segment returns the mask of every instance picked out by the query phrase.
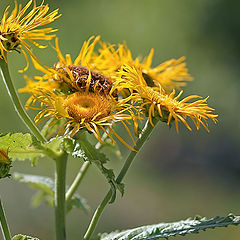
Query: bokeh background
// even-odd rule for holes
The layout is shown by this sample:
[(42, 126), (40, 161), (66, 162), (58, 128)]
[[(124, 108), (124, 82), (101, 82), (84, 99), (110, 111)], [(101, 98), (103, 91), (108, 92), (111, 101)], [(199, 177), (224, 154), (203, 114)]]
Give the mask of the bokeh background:
[[(230, 212), (240, 214), (240, 185), (239, 120), (239, 97), (240, 17), (239, 13), (240, 1), (174, 0), (169, 1), (157, 0), (118, 0), (114, 1), (104, 0), (46, 0), (52, 9), (59, 8), (63, 16), (50, 26), (60, 28), (57, 33), (63, 53), (69, 53), (75, 57), (79, 51), (83, 42), (91, 36), (100, 34), (103, 40), (112, 43), (121, 43), (125, 40), (135, 56), (145, 56), (153, 47), (155, 51), (153, 64), (156, 65), (168, 59), (186, 56), (189, 70), (195, 80), (185, 87), (185, 95), (196, 94), (203, 96), (210, 96), (209, 105), (215, 108), (220, 117), (217, 125), (210, 124), (211, 132), (207, 134), (204, 130), (189, 132), (182, 126), (179, 134), (162, 123), (157, 126), (152, 135), (136, 159), (125, 179), (126, 191), (123, 198), (118, 196), (117, 201), (106, 209), (96, 232), (109, 232), (116, 229), (123, 229), (160, 222), (175, 221), (197, 215), (211, 217), (218, 215), (224, 216)], [(54, 227), (53, 210), (43, 204), (35, 210), (30, 204), (34, 191), (27, 186), (17, 182), (10, 178), (0, 182), (0, 194), (4, 204), (12, 233), (23, 233), (38, 237), (43, 240), (54, 240)], [(67, 216), (68, 240), (81, 239), (94, 210), (108, 189), (108, 185), (93, 165), (79, 188), (79, 193), (86, 198), (91, 207), (91, 212), (87, 215), (77, 209), (73, 211)], [(0, 80), (0, 133), (28, 131), (16, 114), (7, 94), (5, 87)], [(222, 229), (212, 230), (195, 235), (188, 235), (185, 239), (194, 240), (223, 240), (227, 239), (236, 240), (240, 239), (240, 227), (230, 227)], [(43, 175), (53, 177), (54, 163), (47, 159), (42, 159), (35, 168), (28, 162), (14, 162), (12, 171)], [(10, 71), (17, 88), (23, 87), (25, 83), (23, 76), (16, 71), (25, 66), (24, 56), (12, 52), (9, 56)], [(35, 52), (46, 65), (53, 65), (56, 60), (56, 55), (50, 47), (45, 50)], [(68, 167), (67, 178), (69, 185), (82, 163), (76, 159), (70, 159)], [(111, 165), (117, 173), (124, 161), (112, 159)], [(8, 4), (14, 5), (14, 1), (0, 0), (1, 15)], [(27, 73), (30, 77), (38, 73), (31, 67)], [(27, 95), (20, 94), (23, 102), (27, 99)], [(124, 156), (129, 151), (122, 146)], [(24, 5), (27, 1), (18, 1)], [(177, 240), (183, 237), (176, 237)]]

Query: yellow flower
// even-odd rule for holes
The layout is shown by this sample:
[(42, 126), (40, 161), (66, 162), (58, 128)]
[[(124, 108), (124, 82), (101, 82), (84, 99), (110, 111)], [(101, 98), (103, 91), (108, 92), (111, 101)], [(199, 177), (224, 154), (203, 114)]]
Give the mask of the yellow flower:
[[(96, 74), (91, 71), (86, 67), (82, 65), (88, 65), (90, 59), (95, 46), (99, 39), (97, 36), (91, 44), (91, 40), (95, 37), (91, 37), (88, 41), (85, 41), (78, 56), (73, 63), (70, 55), (67, 53), (65, 59), (59, 48), (58, 38), (56, 38), (56, 44), (55, 48), (58, 58), (58, 62), (52, 67), (43, 66), (37, 61), (33, 58), (32, 59), (33, 64), (36, 69), (40, 71), (45, 74), (42, 76), (35, 76), (35, 81), (25, 76), (26, 82), (27, 83), (25, 87), (19, 90), (19, 92), (27, 92), (33, 95), (37, 96), (39, 92), (54, 92), (59, 94), (68, 95), (77, 91), (89, 90), (90, 85), (92, 90), (92, 76)], [(29, 98), (27, 106), (32, 102)], [(96, 84), (98, 85), (99, 81), (96, 80)], [(89, 81), (91, 84), (87, 84)], [(33, 96), (30, 97), (33, 99)]]
[(130, 120), (136, 120), (132, 110), (132, 106), (127, 103), (128, 99), (117, 101), (109, 95), (107, 96), (103, 96), (98, 93), (94, 93), (86, 91), (80, 91), (67, 95), (60, 96), (52, 92), (44, 91), (39, 90), (38, 95), (33, 95), (34, 98), (41, 103), (42, 109), (36, 116), (34, 120), (38, 123), (45, 119), (50, 118), (57, 120), (65, 119), (66, 121), (63, 128), (59, 133), (63, 133), (65, 135), (73, 136), (80, 130), (84, 128), (95, 135), (96, 138), (102, 143), (100, 131), (105, 132), (114, 143), (113, 134), (122, 142), (131, 149), (135, 150), (112, 129), (112, 123), (121, 122), (128, 132), (134, 142), (133, 138), (126, 124)]
[(45, 91), (43, 92), (49, 91), (49, 92), (53, 91), (58, 88), (58, 83), (54, 81), (48, 80), (50, 81), (48, 81), (41, 79), (37, 81), (34, 81), (26, 76), (24, 76), (25, 79), (27, 84), (24, 88), (17, 90), (21, 93), (29, 93), (33, 95), (27, 100), (26, 104), (25, 105), (27, 109), (29, 105), (33, 103), (34, 99), (35, 101), (34, 95), (36, 95), (40, 92), (38, 91)]
[(139, 118), (138, 113), (135, 117), (134, 111), (135, 107), (128, 103), (131, 98), (118, 99), (118, 91), (115, 87), (113, 90), (113, 82), (110, 75), (106, 76), (101, 72), (97, 71), (93, 61), (94, 47), (101, 37), (92, 37), (84, 43), (79, 54), (73, 62), (69, 53), (64, 58), (59, 48), (58, 39), (56, 39), (56, 45), (55, 49), (57, 53), (59, 61), (51, 68), (45, 66), (41, 66), (34, 58), (33, 60), (34, 67), (46, 75), (35, 77), (35, 81), (26, 78), (27, 82), (27, 86), (19, 91), (32, 93), (32, 95), (27, 102), (26, 107), (31, 108), (38, 101), (41, 105), (41, 110), (36, 117), (34, 121), (39, 122), (47, 118), (51, 118), (57, 120), (66, 120), (62, 133), (72, 136), (77, 133), (80, 129), (84, 128), (93, 133), (100, 142), (101, 136), (100, 132), (105, 132), (113, 142), (113, 134), (127, 146), (132, 149), (112, 128), (112, 123), (121, 122), (133, 140), (131, 133), (127, 126), (128, 120), (134, 120), (135, 130), (137, 126), (136, 118)]
[[(83, 45), (77, 58), (73, 61), (70, 55), (66, 53), (66, 57), (64, 57), (60, 50), (57, 37), (56, 40), (56, 45), (55, 49), (57, 53), (58, 61), (52, 68), (46, 67), (41, 66), (38, 61), (32, 58), (33, 63), (35, 68), (46, 74), (43, 76), (34, 76), (37, 82), (27, 79), (27, 84), (25, 88), (18, 90), (21, 92), (28, 92), (33, 94), (40, 89), (46, 89), (49, 91), (58, 91), (64, 94), (68, 94), (73, 93), (77, 91), (82, 91), (97, 92), (102, 95), (108, 95), (111, 90), (113, 83), (111, 77), (104, 75), (100, 72), (95, 70), (96, 68), (92, 61), (94, 48), (100, 38), (98, 35), (96, 38), (92, 37), (87, 41), (85, 41)], [(113, 91), (111, 94), (116, 100), (118, 96), (117, 91)], [(27, 102), (30, 103), (31, 99)]]
[[(131, 99), (140, 104), (140, 108), (145, 112), (149, 119), (151, 124), (153, 125), (153, 118), (157, 115), (169, 125), (172, 119), (175, 121), (176, 131), (180, 130), (178, 126), (179, 122), (183, 122), (186, 127), (190, 130), (192, 130), (186, 120), (189, 117), (193, 122), (197, 129), (198, 130), (202, 124), (207, 131), (209, 131), (208, 126), (207, 119), (211, 119), (215, 123), (217, 122), (216, 118), (218, 115), (211, 113), (215, 110), (207, 105), (207, 98), (203, 98), (196, 95), (192, 95), (185, 98), (179, 101), (180, 96), (182, 95), (183, 91), (181, 91), (176, 97), (174, 89), (170, 94), (166, 94), (164, 90), (160, 87), (149, 87), (146, 82), (142, 74), (142, 69), (126, 65), (125, 64), (119, 72), (115, 80), (119, 90), (124, 89), (128, 89), (131, 93), (132, 97)], [(194, 99), (198, 99), (190, 103), (189, 101)]]
[(103, 72), (107, 74), (118, 71), (124, 63), (125, 64), (130, 64), (128, 65), (134, 64), (134, 59), (133, 59), (131, 51), (127, 48), (126, 44), (119, 44), (117, 50), (115, 45), (112, 45), (105, 42), (100, 42), (102, 48), (98, 49), (99, 54), (95, 54), (92, 61), (97, 70)]
[(127, 47), (126, 44), (119, 44), (117, 49), (115, 49), (115, 46), (110, 44), (102, 43), (102, 47), (99, 51), (99, 55), (96, 55), (94, 60), (99, 70), (104, 71), (113, 70), (117, 71), (121, 66), (125, 64), (141, 68), (142, 70), (143, 76), (147, 83), (151, 87), (160, 85), (164, 90), (169, 92), (174, 88), (179, 88), (186, 85), (186, 82), (192, 80), (192, 77), (188, 73), (185, 62), (185, 56), (178, 59), (172, 59), (165, 62), (161, 64), (154, 68), (151, 67), (154, 50), (152, 49), (147, 57), (142, 60), (142, 62), (140, 58), (133, 59), (131, 52)]
[(32, 9), (27, 14), (26, 12), (29, 8), (33, 0), (30, 0), (22, 9), (21, 4), (17, 7), (17, 3), (15, 3), (15, 7), (9, 16), (9, 6), (6, 8), (0, 23), (0, 58), (4, 58), (6, 62), (5, 53), (13, 50), (17, 50), (18, 46), (24, 55), (27, 61), (27, 67), (23, 70), (26, 70), (28, 66), (28, 59), (25, 50), (33, 57), (35, 58), (32, 52), (30, 45), (25, 41), (27, 40), (32, 43), (36, 46), (40, 48), (44, 48), (46, 47), (39, 44), (34, 40), (50, 40), (56, 35), (50, 34), (56, 31), (55, 29), (49, 28), (35, 29), (45, 25), (52, 22), (60, 16), (58, 13), (58, 9), (48, 14), (47, 13), (49, 9), (48, 5), (44, 5), (43, 2), (40, 6), (36, 6), (35, 2)]

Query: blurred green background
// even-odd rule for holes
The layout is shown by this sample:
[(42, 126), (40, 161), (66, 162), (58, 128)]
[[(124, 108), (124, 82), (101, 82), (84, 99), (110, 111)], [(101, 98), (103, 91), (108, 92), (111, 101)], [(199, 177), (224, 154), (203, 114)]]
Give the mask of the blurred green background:
[[(185, 88), (185, 95), (196, 94), (203, 96), (210, 96), (209, 105), (215, 108), (220, 117), (217, 125), (210, 124), (211, 133), (207, 133), (203, 130), (188, 132), (183, 125), (179, 134), (162, 123), (157, 126), (152, 136), (136, 159), (125, 179), (126, 191), (123, 198), (118, 196), (116, 203), (108, 206), (95, 232), (109, 232), (116, 229), (124, 229), (146, 224), (180, 220), (197, 214), (208, 217), (219, 215), (223, 216), (229, 213), (240, 214), (240, 184), (239, 123), (239, 97), (240, 17), (239, 13), (240, 1), (174, 0), (169, 1), (159, 0), (123, 0), (119, 1), (95, 0), (46, 0), (52, 10), (59, 7), (62, 17), (50, 25), (60, 29), (57, 33), (63, 53), (70, 53), (74, 58), (78, 53), (83, 42), (91, 36), (100, 34), (103, 40), (112, 43), (121, 43), (125, 40), (135, 56), (145, 56), (151, 48), (155, 49), (153, 65), (156, 65), (168, 59), (186, 56), (189, 70), (195, 80)], [(12, 233), (23, 233), (38, 237), (43, 240), (54, 240), (54, 227), (53, 210), (42, 204), (37, 210), (29, 205), (34, 191), (26, 186), (10, 178), (0, 182), (0, 194), (4, 204)], [(68, 240), (81, 239), (94, 210), (108, 189), (108, 185), (93, 165), (79, 188), (79, 194), (88, 199), (91, 209), (89, 216), (78, 210), (73, 211), (67, 216)], [(28, 131), (16, 114), (7, 94), (5, 87), (0, 80), (0, 133)], [(227, 240), (240, 240), (240, 227), (230, 227), (222, 229), (212, 230), (195, 235), (187, 236), (187, 240)], [(29, 162), (15, 162), (12, 171), (50, 176), (54, 177), (54, 163), (44, 158), (34, 169)], [(22, 75), (16, 71), (25, 66), (24, 56), (12, 52), (9, 56), (9, 63), (12, 77), (18, 89), (26, 84)], [(56, 60), (56, 55), (50, 47), (42, 51), (34, 51), (45, 64), (51, 66)], [(82, 164), (77, 159), (70, 159), (68, 167), (67, 178), (69, 185)], [(0, 0), (1, 15), (8, 4), (14, 5), (14, 1)], [(111, 165), (118, 171), (123, 162), (113, 159)], [(32, 76), (38, 72), (30, 68), (26, 75)], [(24, 103), (28, 95), (21, 94), (21, 98)], [(123, 147), (124, 155), (129, 151)], [(27, 1), (18, 1), (24, 4)], [(177, 240), (183, 237), (176, 237)], [(34, 116), (34, 111), (30, 113)]]

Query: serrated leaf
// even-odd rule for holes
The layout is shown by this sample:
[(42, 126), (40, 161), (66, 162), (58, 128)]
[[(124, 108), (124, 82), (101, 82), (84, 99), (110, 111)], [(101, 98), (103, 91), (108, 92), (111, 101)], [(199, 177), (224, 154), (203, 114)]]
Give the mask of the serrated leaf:
[(5, 135), (0, 135), (0, 148), (3, 149), (8, 149), (9, 153), (9, 158), (10, 156), (12, 160), (24, 160), (26, 159), (35, 160), (39, 157), (43, 157), (44, 156), (44, 152), (43, 150), (40, 146), (40, 142), (37, 141), (36, 138), (29, 134), (16, 133), (12, 134), (9, 133)]
[(55, 187), (54, 181), (51, 178), (47, 177), (26, 174), (14, 173), (13, 177), (23, 183), (27, 183), (28, 184), (35, 189), (39, 190), (33, 199), (33, 204), (34, 206), (38, 206), (39, 205), (41, 201), (45, 201), (48, 205), (53, 206), (54, 197)]
[(33, 188), (38, 190), (38, 191), (34, 196), (32, 200), (32, 205), (35, 207), (39, 206), (42, 201), (43, 201), (49, 205), (49, 206), (53, 206), (54, 204), (54, 198), (55, 186), (54, 182), (51, 178), (42, 176), (32, 175), (26, 174), (14, 173), (14, 175), (13, 175), (16, 180), (18, 180), (23, 183), (26, 183)]
[(120, 145), (115, 142), (112, 142), (112, 140), (108, 138), (107, 137), (104, 141), (104, 144), (102, 144), (98, 142), (97, 146), (99, 147), (97, 149), (101, 150), (106, 149), (107, 151), (107, 149), (113, 154), (114, 158), (119, 159), (117, 160), (122, 160), (122, 154), (119, 148)]
[(14, 178), (20, 181), (21, 182), (27, 183), (33, 187), (43, 191), (50, 195), (51, 194), (53, 194), (55, 190), (55, 186), (54, 182), (51, 178), (42, 176), (25, 174), (18, 173), (14, 173)]
[(64, 150), (62, 146), (62, 145), (65, 140), (63, 137), (56, 137), (51, 139), (47, 142), (42, 144), (42, 146), (44, 149), (49, 151), (56, 155), (60, 155)]
[[(54, 202), (55, 184), (53, 180), (51, 178), (42, 176), (33, 175), (17, 173), (14, 173), (14, 178), (20, 181), (20, 182), (29, 184), (32, 188), (39, 190), (35, 195), (33, 198), (32, 202), (35, 207), (39, 206), (42, 201), (46, 202), (49, 206), (54, 206)], [(89, 207), (86, 200), (80, 196), (76, 194), (75, 193), (71, 200), (67, 202), (67, 212), (68, 212), (73, 208), (81, 209), (85, 212), (89, 212)]]
[(72, 154), (73, 150), (74, 152), (75, 144), (76, 144), (74, 139), (68, 138), (64, 138), (63, 143), (62, 141), (62, 146), (63, 150), (70, 154)]
[(167, 238), (172, 236), (181, 235), (185, 235), (191, 233), (197, 233), (202, 230), (212, 229), (216, 227), (226, 227), (230, 225), (240, 225), (240, 216), (235, 216), (232, 214), (230, 214), (226, 217), (220, 217), (218, 216), (210, 219), (202, 218), (182, 220), (177, 222), (169, 223), (160, 223), (160, 224), (144, 226), (119, 232), (113, 232), (109, 234), (103, 234), (100, 236), (100, 240), (150, 240), (163, 238)]
[(106, 155), (102, 153), (87, 141), (86, 137), (83, 135), (82, 134), (78, 142), (76, 142), (75, 147), (73, 153), (72, 152), (73, 157), (80, 157), (84, 159), (85, 161), (87, 160), (92, 161), (90, 160), (96, 161), (100, 161), (101, 163), (105, 163), (109, 160)]
[(28, 236), (20, 234), (16, 235), (11, 239), (14, 240), (40, 240), (37, 238)]
[(88, 161), (89, 159), (87, 155), (83, 149), (81, 149), (80, 145), (78, 142), (75, 146), (74, 151), (73, 149), (72, 156), (75, 157), (82, 158), (84, 161)]
[(115, 181), (115, 177), (114, 173), (112, 169), (108, 169), (105, 167), (104, 167), (102, 163), (98, 161), (94, 161), (95, 164), (102, 173), (106, 178), (109, 183), (111, 188), (112, 194), (111, 201), (110, 199), (109, 203), (113, 203), (115, 201), (116, 197), (116, 190), (119, 190), (122, 196), (124, 193), (124, 185), (125, 184), (121, 183), (120, 184)]
[(79, 140), (78, 148), (78, 152), (80, 152), (82, 158), (91, 162), (93, 162), (105, 177), (110, 185), (112, 193), (112, 197), (109, 203), (113, 203), (115, 201), (116, 195), (116, 189), (117, 191), (118, 189), (123, 196), (124, 190), (124, 186), (122, 183), (120, 184), (115, 181), (115, 177), (114, 173), (112, 169), (107, 169), (104, 165), (108, 160), (105, 154), (101, 153), (99, 149), (97, 149), (88, 142), (84, 135), (82, 135)]
[(85, 199), (81, 197), (76, 194), (68, 201), (67, 202), (67, 213), (70, 212), (72, 208), (82, 209), (85, 213), (88, 213), (90, 209), (90, 208)]
[(0, 149), (4, 149), (9, 151), (9, 157), (13, 160), (24, 160), (28, 159), (33, 161), (33, 162), (42, 157), (47, 156), (51, 158), (55, 158), (57, 156), (61, 155), (64, 151), (68, 151), (73, 143), (70, 139), (65, 138), (61, 137), (51, 138), (48, 142), (44, 143), (38, 141), (35, 137), (29, 134), (16, 133), (12, 134), (9, 133), (5, 135), (0, 135)]
[(75, 140), (68, 138), (63, 138), (62, 136), (58, 136), (58, 137), (53, 138), (48, 141), (49, 142), (44, 143), (41, 145), (49, 155), (50, 156), (52, 155), (54, 159), (54, 156), (58, 156), (64, 153), (65, 152), (70, 153), (72, 152), (75, 145)]

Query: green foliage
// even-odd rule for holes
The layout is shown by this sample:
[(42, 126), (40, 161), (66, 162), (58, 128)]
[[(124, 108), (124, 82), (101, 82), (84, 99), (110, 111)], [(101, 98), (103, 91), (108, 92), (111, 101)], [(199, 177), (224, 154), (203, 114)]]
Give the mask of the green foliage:
[(84, 159), (86, 161), (98, 161), (102, 163), (105, 163), (110, 160), (107, 158), (105, 154), (102, 153), (98, 150), (91, 144), (88, 141), (86, 137), (82, 134), (78, 143), (76, 140), (74, 149), (72, 153), (73, 157), (80, 157)]
[(35, 137), (30, 134), (15, 133), (11, 134), (9, 133), (5, 135), (0, 135), (0, 149), (9, 150), (9, 156), (13, 160), (24, 160), (28, 159), (35, 163), (37, 159), (42, 157), (47, 156), (54, 159), (56, 157), (60, 155), (65, 151), (69, 153), (73, 148), (74, 144), (74, 140), (68, 139), (69, 138), (58, 137), (50, 139), (48, 142), (44, 143), (38, 141)]
[(115, 142), (111, 142), (113, 141), (109, 138), (107, 136), (104, 140), (104, 144), (102, 144), (98, 142), (96, 146), (96, 149), (103, 150), (107, 151), (113, 155), (113, 158), (120, 160), (122, 160), (123, 157), (121, 152), (119, 148), (120, 145)]
[(74, 195), (71, 199), (67, 201), (67, 213), (71, 211), (72, 208), (81, 209), (86, 213), (88, 213), (90, 209), (90, 208), (85, 199), (81, 197), (76, 194), (74, 194)]
[(119, 190), (122, 196), (124, 193), (124, 184), (120, 183), (117, 183), (115, 179), (115, 175), (112, 169), (108, 169), (104, 167), (102, 163), (98, 161), (94, 161), (95, 164), (102, 173), (106, 178), (110, 185), (112, 193), (112, 197), (109, 203), (113, 203), (115, 201), (116, 197), (116, 190)]
[(50, 178), (42, 176), (32, 175), (18, 173), (14, 173), (13, 177), (23, 183), (26, 183), (33, 188), (38, 190), (38, 191), (34, 197), (32, 202), (35, 207), (36, 207), (43, 201), (47, 203), (48, 205), (53, 206), (55, 186), (54, 181)]
[(41, 146), (45, 151), (48, 156), (54, 159), (54, 158), (59, 156), (65, 152), (70, 153), (72, 150), (74, 144), (74, 140), (68, 138), (64, 138), (61, 136), (53, 138), (52, 138), (46, 143), (41, 144)]
[(37, 238), (28, 236), (20, 234), (16, 235), (11, 239), (14, 240), (40, 240)]
[[(18, 173), (14, 173), (14, 178), (20, 181), (21, 182), (29, 184), (31, 187), (38, 190), (37, 194), (34, 197), (32, 201), (33, 205), (37, 207), (43, 201), (49, 205), (53, 207), (54, 206), (54, 202), (55, 186), (54, 182), (51, 178), (42, 176), (23, 174)], [(71, 200), (70, 199), (67, 203), (67, 212), (68, 212), (73, 208), (82, 209), (86, 214), (89, 210), (89, 207), (85, 199), (76, 194), (75, 193)]]
[(160, 224), (144, 226), (119, 232), (113, 232), (109, 234), (103, 234), (98, 238), (101, 240), (149, 240), (163, 238), (167, 238), (172, 236), (181, 235), (183, 236), (190, 233), (197, 233), (202, 230), (212, 229), (216, 227), (226, 227), (230, 225), (240, 225), (240, 216), (235, 216), (230, 214), (226, 217), (219, 217), (219, 216), (209, 219), (198, 217), (194, 219), (189, 219), (171, 223), (160, 223)]
[(104, 165), (108, 160), (108, 159), (105, 154), (101, 153), (100, 150), (91, 145), (83, 135), (79, 140), (80, 143), (77, 143), (73, 152), (73, 156), (75, 156), (82, 157), (85, 161), (89, 161), (95, 164), (100, 171), (105, 177), (110, 185), (112, 193), (112, 197), (109, 203), (113, 203), (115, 201), (116, 197), (116, 192), (118, 189), (123, 196), (124, 192), (124, 185), (121, 183), (117, 183), (115, 179), (115, 175), (112, 169), (107, 169)]
[(64, 125), (65, 121), (66, 120), (61, 120), (55, 121), (54, 119), (50, 119), (50, 120), (46, 122), (46, 123), (42, 129), (41, 131), (42, 135), (48, 139), (53, 138), (51, 137), (56, 136), (61, 127)]
[(10, 174), (9, 173), (11, 166), (12, 168), (11, 164), (11, 161), (7, 162), (1, 162), (0, 160), (0, 179), (3, 178), (9, 177), (12, 175)]
[(16, 133), (12, 134), (9, 133), (5, 135), (0, 135), (0, 148), (5, 150), (9, 149), (9, 157), (11, 157), (13, 161), (14, 160), (24, 160), (29, 159), (33, 161), (33, 162), (39, 157), (43, 157), (44, 155), (44, 151), (41, 147), (40, 142), (37, 141), (36, 138), (29, 134)]

